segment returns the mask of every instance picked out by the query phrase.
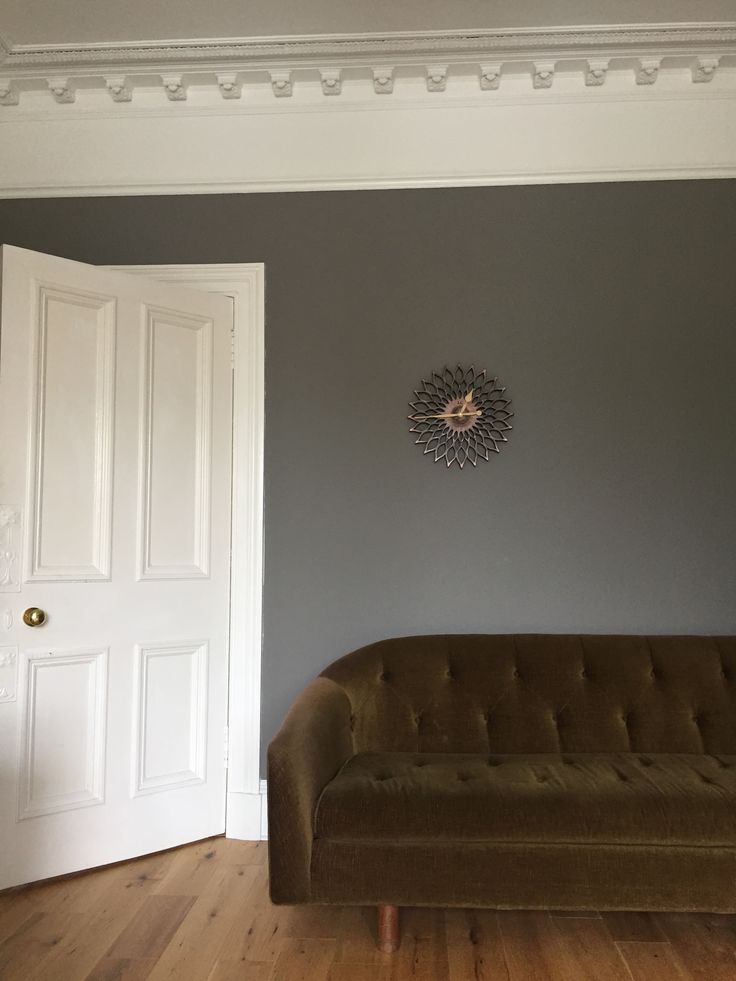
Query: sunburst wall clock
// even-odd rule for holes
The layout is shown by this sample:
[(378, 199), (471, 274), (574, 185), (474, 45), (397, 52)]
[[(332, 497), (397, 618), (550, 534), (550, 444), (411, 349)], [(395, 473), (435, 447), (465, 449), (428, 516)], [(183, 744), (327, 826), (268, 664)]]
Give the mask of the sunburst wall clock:
[(506, 389), (498, 383), (498, 378), (488, 378), (485, 370), (477, 372), (472, 365), (466, 368), (459, 365), (454, 371), (446, 367), (441, 372), (432, 372), (429, 380), (422, 380), (420, 388), (414, 392), (415, 400), (408, 403), (412, 411), (408, 418), (413, 424), (409, 431), (418, 435), (414, 443), (424, 446), (424, 454), (434, 454), (434, 462), (444, 460), (448, 468), (455, 462), (462, 468), (468, 460), (474, 467), (480, 459), (489, 460), (491, 452), (498, 453), (501, 444), (507, 441), (507, 432), (511, 430), (511, 400), (504, 397)]

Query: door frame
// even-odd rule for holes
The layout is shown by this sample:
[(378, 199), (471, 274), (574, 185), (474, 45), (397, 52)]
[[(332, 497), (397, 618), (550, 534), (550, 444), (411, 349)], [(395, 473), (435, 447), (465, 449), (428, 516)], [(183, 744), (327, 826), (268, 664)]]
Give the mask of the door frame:
[(224, 742), (224, 761), (227, 768), (226, 837), (257, 841), (263, 837), (265, 799), (260, 778), (260, 739), (263, 571), (263, 496), (265, 396), (265, 267), (263, 263), (238, 263), (234, 264), (140, 264), (105, 266), (110, 270), (135, 275), (142, 275), (168, 283), (226, 295), (233, 299), (232, 363), (233, 367), (233, 455), (231, 517), (230, 643), (229, 647), (228, 726)]

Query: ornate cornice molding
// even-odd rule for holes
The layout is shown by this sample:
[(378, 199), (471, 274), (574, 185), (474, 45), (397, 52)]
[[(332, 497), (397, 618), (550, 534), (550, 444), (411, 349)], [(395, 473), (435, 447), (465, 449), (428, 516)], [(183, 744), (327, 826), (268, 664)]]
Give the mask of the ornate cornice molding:
[(663, 57), (696, 55), (700, 53), (736, 55), (736, 22), (712, 23), (628, 25), (532, 29), (338, 35), (320, 35), (244, 38), (184, 39), (86, 44), (43, 45), (14, 44), (0, 36), (0, 56), (5, 74), (28, 74), (35, 70), (89, 73), (103, 69), (111, 71), (135, 68), (136, 72), (157, 71), (164, 65), (180, 71), (225, 69), (236, 64), (239, 70), (296, 67), (332, 63), (343, 67), (402, 57), (409, 63), (431, 56), (433, 63), (448, 60), (455, 63), (492, 56), (492, 60), (521, 61), (590, 57), (627, 58), (642, 55)]
[(235, 100), (268, 84), (275, 97), (289, 97), (307, 81), (319, 85), (324, 96), (337, 96), (361, 78), (370, 84), (370, 95), (392, 95), (396, 89), (404, 93), (406, 79), (422, 79), (428, 93), (455, 91), (455, 78), (475, 74), (480, 91), (505, 88), (508, 78), (526, 77), (531, 89), (551, 90), (565, 73), (579, 74), (582, 90), (603, 86), (612, 75), (624, 75), (632, 86), (654, 86), (663, 71), (679, 71), (681, 85), (710, 81), (724, 69), (736, 70), (736, 22), (492, 31), (476, 31), (206, 39), (65, 45), (16, 45), (0, 35), (0, 106), (29, 107), (24, 94), (49, 93), (59, 105), (77, 101), (74, 92), (102, 91), (114, 104), (136, 102), (136, 91), (158, 89), (169, 103), (186, 103), (189, 89), (208, 89), (215, 99)]
[(35, 47), (2, 43), (0, 60), (0, 197), (172, 193), (210, 193), (391, 187), (428, 187), (550, 182), (736, 177), (736, 23), (519, 31), (205, 40)]

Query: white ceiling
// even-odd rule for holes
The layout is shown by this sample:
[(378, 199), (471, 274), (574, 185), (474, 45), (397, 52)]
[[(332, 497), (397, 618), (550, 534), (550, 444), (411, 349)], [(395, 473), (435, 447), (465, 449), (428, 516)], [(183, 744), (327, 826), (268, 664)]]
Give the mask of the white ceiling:
[(0, 32), (17, 44), (26, 45), (179, 39), (439, 31), (486, 29), (508, 29), (594, 25), (727, 22), (736, 20), (736, 0), (545, 0), (308, 0), (124, 0), (0, 0)]

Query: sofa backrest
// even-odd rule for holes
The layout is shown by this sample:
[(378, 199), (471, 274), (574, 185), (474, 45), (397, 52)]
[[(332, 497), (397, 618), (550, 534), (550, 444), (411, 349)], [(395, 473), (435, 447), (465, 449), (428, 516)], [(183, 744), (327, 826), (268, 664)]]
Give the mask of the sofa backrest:
[(506, 753), (612, 752), (736, 754), (736, 637), (556, 635), (430, 635), (386, 640), (353, 652), (333, 663), (322, 674), (342, 686), (351, 701), (354, 751)]

